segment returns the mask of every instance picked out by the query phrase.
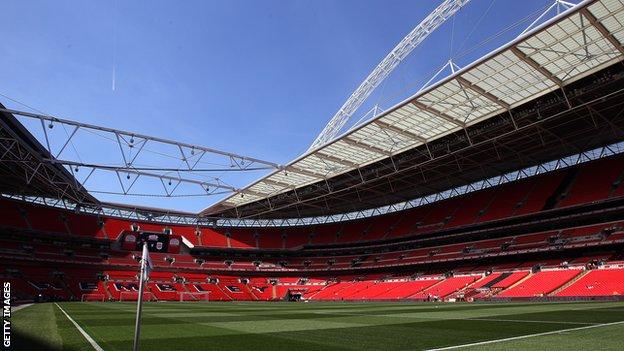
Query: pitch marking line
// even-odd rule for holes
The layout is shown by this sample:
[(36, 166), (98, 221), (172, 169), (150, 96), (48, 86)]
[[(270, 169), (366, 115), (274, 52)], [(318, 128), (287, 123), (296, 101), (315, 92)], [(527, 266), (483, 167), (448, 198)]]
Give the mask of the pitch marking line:
[(624, 324), (624, 321), (620, 321), (618, 322), (606, 323), (600, 324), (581, 327), (558, 330), (540, 333), (531, 334), (513, 337), (498, 339), (491, 340), (487, 341), (464, 344), (440, 348), (430, 349), (425, 351), (437, 351), (450, 350), (469, 347), (475, 346), (479, 346), (496, 343), (517, 340), (541, 336), (557, 334), (566, 332), (582, 330), (602, 327), (615, 325)]
[(55, 304), (61, 311), (78, 330), (83, 336), (91, 345), (96, 351), (104, 351), (95, 341), (90, 335), (85, 332), (83, 328), (79, 326), (75, 320), (70, 317), (56, 302)]

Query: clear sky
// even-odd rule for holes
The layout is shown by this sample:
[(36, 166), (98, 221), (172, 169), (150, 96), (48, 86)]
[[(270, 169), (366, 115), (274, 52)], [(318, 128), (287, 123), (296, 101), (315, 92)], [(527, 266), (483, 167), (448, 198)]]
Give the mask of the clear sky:
[[(3, 2), (0, 78), (0, 102), (23, 111), (29, 109), (5, 98), (9, 97), (46, 113), (75, 120), (222, 149), (279, 163), (285, 163), (304, 152), (334, 113), (379, 61), (417, 24), (442, 1), (417, 0), (280, 0), (128, 1), (8, 0)], [(384, 109), (412, 94), (451, 56), (459, 66), (464, 66), (514, 37), (535, 18), (535, 12), (551, 4), (552, 0), (472, 0), (460, 13), (428, 38), (370, 99), (360, 112), (364, 113), (377, 102)], [(216, 201), (218, 197), (185, 197), (172, 199), (133, 196), (127, 197), (99, 194), (98, 198), (108, 201), (198, 211)], [(80, 158), (109, 163), (115, 159), (103, 149), (101, 139), (85, 137), (75, 143)], [(262, 172), (244, 175), (230, 174), (224, 176), (228, 183), (240, 187), (259, 177)], [(95, 190), (113, 189), (115, 184), (103, 176), (89, 181), (87, 188)], [(532, 13), (530, 20), (483, 45), (475, 45)], [(155, 194), (163, 192), (142, 184), (136, 191)]]

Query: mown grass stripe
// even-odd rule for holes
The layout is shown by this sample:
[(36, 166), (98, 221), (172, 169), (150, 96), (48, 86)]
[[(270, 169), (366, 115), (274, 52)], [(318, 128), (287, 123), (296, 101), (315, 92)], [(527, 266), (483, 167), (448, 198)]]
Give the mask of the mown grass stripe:
[(561, 324), (584, 325), (596, 325), (601, 323), (577, 322), (563, 321), (541, 320), (511, 319), (490, 318), (468, 317), (467, 318), (455, 317), (427, 316), (418, 316), (410, 314), (404, 315), (383, 314), (379, 315), (361, 313), (357, 313), (334, 311), (329, 312), (323, 311), (313, 311), (314, 314), (340, 316), (353, 316), (376, 317), (401, 318), (414, 319), (437, 320), (450, 320), (473, 321), (503, 322), (522, 323), (552, 324)]
[(574, 328), (564, 329), (546, 332), (511, 337), (498, 339), (485, 341), (451, 346), (439, 348), (429, 349), (425, 351), (438, 351), (451, 350), (455, 349), (486, 345), (490, 344), (523, 339), (556, 334), (567, 332), (589, 329), (615, 325), (624, 324), (624, 321), (620, 321), (618, 322), (606, 323), (587, 326)]

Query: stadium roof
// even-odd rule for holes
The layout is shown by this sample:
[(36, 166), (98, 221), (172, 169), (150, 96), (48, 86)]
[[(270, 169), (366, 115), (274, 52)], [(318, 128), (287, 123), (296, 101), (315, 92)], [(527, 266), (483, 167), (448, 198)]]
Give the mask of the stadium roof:
[(409, 150), (424, 148), (430, 155), (429, 144), (453, 133), (464, 131), (469, 138), (467, 128), (496, 116), (509, 113), (512, 109), (546, 94), (562, 89), (569, 84), (622, 60), (624, 56), (624, 3), (620, 0), (587, 0), (565, 12), (435, 84), (420, 91), (411, 97), (369, 121), (347, 132), (338, 138), (292, 161), (282, 170), (278, 170), (246, 187), (244, 193), (234, 194), (203, 211), (202, 215), (232, 214), (245, 206), (264, 201), (270, 206), (273, 197), (334, 178), (349, 172), (357, 171), (371, 164), (391, 160), (397, 155)]
[[(624, 52), (624, 0), (587, 0), (433, 85), (423, 89), (408, 99), (324, 145), (301, 156), (285, 166), (201, 147), (47, 116), (4, 109), (1, 105), (3, 159), (1, 192), (4, 196), (42, 203), (67, 208), (128, 218), (179, 218), (180, 223), (256, 222), (301, 219), (311, 223), (350, 213), (385, 213), (383, 208), (395, 208), (479, 181), (487, 182), (495, 177), (573, 155), (624, 141), (624, 67), (621, 63)], [(72, 166), (90, 169), (87, 180), (96, 168), (115, 173), (123, 187), (120, 171), (131, 186), (140, 176), (158, 178), (169, 196), (167, 184), (175, 189), (182, 182), (201, 187), (202, 192), (228, 191), (233, 195), (197, 214), (170, 210), (100, 202), (87, 191), (75, 176)], [(161, 174), (149, 174), (131, 164), (148, 141), (177, 149), (185, 162), (211, 152), (229, 158), (231, 165), (245, 170), (256, 163), (276, 170), (241, 190), (224, 184)], [(125, 163), (124, 147), (141, 146), (125, 168), (59, 159), (59, 155), (77, 131), (89, 128), (114, 133)], [(46, 123), (65, 124), (74, 128), (58, 152), (51, 152), (46, 130)], [(13, 117), (12, 113), (39, 119), (45, 139), (38, 141)]]

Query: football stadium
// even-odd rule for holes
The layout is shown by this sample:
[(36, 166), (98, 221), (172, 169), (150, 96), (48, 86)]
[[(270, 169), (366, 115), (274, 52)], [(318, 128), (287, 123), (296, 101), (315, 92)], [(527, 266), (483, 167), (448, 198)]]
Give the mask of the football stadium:
[[(165, 77), (177, 74), (155, 66), (168, 51), (167, 41), (184, 42), (178, 31), (163, 39), (161, 51), (140, 53), (155, 58), (135, 65), (136, 81), (127, 68), (133, 34), (190, 25), (203, 15), (181, 10), (188, 22), (154, 21), (151, 27), (112, 25), (121, 34), (105, 34), (116, 47), (93, 51), (95, 57), (113, 52), (112, 81), (105, 93), (131, 97), (138, 107), (122, 106), (141, 119), (104, 117), (120, 110), (101, 99), (102, 116), (84, 118), (101, 103), (83, 100), (79, 94), (103, 96), (90, 84), (48, 84), (64, 74), (68, 82), (81, 80), (81, 73), (40, 73), (50, 60), (68, 61), (38, 47), (39, 39), (17, 49), (14, 45), (41, 18), (29, 16), (23, 1), (11, 4), (26, 17), (6, 16), (15, 33), (3, 47), (3, 82), (24, 74), (24, 88), (8, 82), (0, 96), (0, 278), (3, 284), (3, 348), (7, 350), (532, 350), (623, 350), (624, 342), (624, 0), (603, 0), (514, 2), (490, 0), (435, 0), (401, 3), (416, 12), (399, 11), (399, 2), (388, 6), (378, 21), (361, 26), (382, 33), (390, 17), (404, 18), (412, 30), (391, 29), (406, 37), (376, 37), (390, 51), (369, 53), (377, 64), (352, 67), (359, 83), (351, 95), (318, 77), (318, 100), (296, 107), (288, 102), (299, 93), (270, 100), (271, 89), (286, 91), (285, 87), (241, 87), (247, 78), (229, 77), (234, 90), (206, 85), (205, 94), (233, 95), (231, 114), (249, 114), (223, 128), (191, 126), (191, 97), (168, 107), (169, 101), (143, 98), (142, 72)], [(235, 128), (270, 117), (245, 105), (269, 98), (265, 108), (295, 115), (317, 104), (336, 111), (337, 107), (323, 98), (330, 95), (344, 103), (333, 116), (312, 116), (317, 129), (299, 121), (306, 134), (296, 134), (276, 120), (266, 131), (252, 123), (248, 132)], [(385, 2), (266, 3), (266, 8), (300, 6), (317, 22), (337, 20), (327, 8), (317, 13), (314, 6), (361, 7), (349, 10), (364, 16), (364, 6), (384, 6)], [(394, 95), (387, 92), (401, 80), (399, 72), (410, 72), (421, 81)], [(180, 81), (152, 88), (162, 94), (193, 91)], [(240, 66), (263, 60), (262, 55), (237, 55)], [(201, 80), (201, 70), (188, 60), (188, 80)], [(294, 63), (290, 69), (309, 72), (306, 79), (317, 81), (308, 64)], [(92, 31), (71, 29), (86, 43), (96, 40)], [(267, 22), (285, 16), (281, 9), (254, 9), (271, 12)], [(84, 14), (74, 11), (64, 20), (70, 28)], [(335, 29), (322, 34), (327, 41), (337, 40), (343, 31)], [(215, 51), (236, 51), (237, 44), (224, 41)], [(133, 10), (119, 1), (116, 19)], [(325, 59), (338, 67), (350, 65), (326, 53)], [(218, 5), (252, 7), (258, 3), (242, 1)], [(364, 43), (368, 34), (357, 36), (347, 24), (343, 30)], [(69, 56), (82, 46), (61, 44)], [(211, 119), (228, 122), (227, 109)], [(57, 32), (39, 33), (49, 43)], [(154, 14), (142, 4), (145, 22)], [(281, 81), (297, 80), (298, 76), (283, 74)], [(52, 94), (66, 90), (74, 92), (61, 98)], [(346, 75), (330, 71), (337, 83)], [(46, 113), (32, 106), (71, 114)], [(287, 65), (278, 59), (265, 65)], [(217, 111), (201, 104), (208, 115)], [(95, 27), (101, 19), (88, 17)]]

